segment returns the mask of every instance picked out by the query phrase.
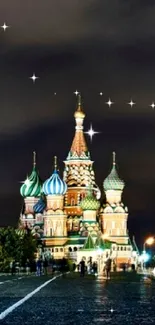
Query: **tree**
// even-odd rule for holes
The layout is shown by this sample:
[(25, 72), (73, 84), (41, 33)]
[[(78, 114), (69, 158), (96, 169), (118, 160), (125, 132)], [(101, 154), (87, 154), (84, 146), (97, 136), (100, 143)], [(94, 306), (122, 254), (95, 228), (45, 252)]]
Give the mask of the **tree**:
[(17, 229), (10, 227), (6, 227), (8, 228), (0, 228), (0, 269), (1, 271), (5, 269), (6, 269), (6, 264), (8, 269), (11, 260), (14, 260), (24, 265), (27, 259), (32, 260), (34, 260), (36, 251), (37, 251), (37, 243), (36, 239), (32, 236), (31, 231), (27, 230)]

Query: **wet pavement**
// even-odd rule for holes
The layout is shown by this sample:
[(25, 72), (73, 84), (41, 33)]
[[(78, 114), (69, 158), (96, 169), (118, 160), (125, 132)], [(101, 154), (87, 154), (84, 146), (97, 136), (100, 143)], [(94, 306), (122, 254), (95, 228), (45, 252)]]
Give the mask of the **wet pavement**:
[[(0, 323), (6, 325), (16, 324), (37, 325), (49, 324), (60, 325), (77, 325), (97, 324), (124, 325), (124, 324), (131, 325), (144, 325), (155, 324), (155, 281), (141, 276), (123, 277), (119, 276), (107, 281), (105, 279), (89, 276), (82, 278), (77, 274), (69, 274), (64, 276), (60, 277), (49, 283), (32, 297), (5, 317)], [(4, 278), (0, 277), (0, 313), (21, 299), (26, 295), (50, 279), (50, 277), (37, 277), (28, 277)], [(10, 282), (6, 281), (10, 278)]]

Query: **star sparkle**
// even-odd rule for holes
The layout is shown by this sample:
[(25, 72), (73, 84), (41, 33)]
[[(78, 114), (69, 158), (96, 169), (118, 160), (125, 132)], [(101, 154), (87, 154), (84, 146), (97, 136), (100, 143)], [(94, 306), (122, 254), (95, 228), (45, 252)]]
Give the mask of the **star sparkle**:
[(103, 92), (100, 92), (99, 95), (102, 96), (103, 96)]
[(113, 307), (112, 309), (111, 307), (110, 312), (113, 313), (114, 311)]
[(36, 76), (34, 72), (33, 75), (30, 77), (28, 78), (32, 79), (33, 83), (35, 83), (36, 79), (40, 78)]
[(109, 99), (107, 103), (106, 101), (106, 103), (110, 108), (113, 103), (114, 105), (114, 102), (113, 102)]
[(94, 131), (92, 127), (92, 123), (90, 126), (90, 128), (87, 132), (83, 132), (87, 134), (88, 134), (92, 142), (92, 139), (94, 135), (100, 133), (95, 131)]
[(151, 105), (150, 105), (154, 111), (155, 105), (155, 103), (153, 101)]
[(20, 182), (20, 183), (28, 185), (32, 185), (30, 184), (33, 182), (28, 179), (28, 175), (26, 179), (27, 180), (21, 181)]
[(76, 96), (80, 93), (76, 90), (74, 93)]
[(6, 25), (5, 21), (4, 24), (0, 27), (3, 28), (4, 32), (7, 31), (5, 30), (11, 26)]
[(132, 109), (133, 105), (137, 104), (136, 103), (132, 101), (132, 98), (128, 104), (131, 106)]

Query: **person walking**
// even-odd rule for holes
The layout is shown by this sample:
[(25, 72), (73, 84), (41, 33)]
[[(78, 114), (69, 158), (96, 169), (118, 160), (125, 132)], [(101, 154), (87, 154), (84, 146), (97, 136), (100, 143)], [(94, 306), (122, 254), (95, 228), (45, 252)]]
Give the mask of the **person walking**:
[(107, 279), (110, 279), (111, 263), (112, 262), (110, 257), (109, 257), (106, 262), (105, 266), (106, 276)]
[(48, 264), (48, 261), (46, 257), (43, 262), (43, 265), (44, 275), (47, 275), (48, 271), (47, 273)]
[(85, 261), (82, 259), (80, 263), (81, 266), (80, 275), (84, 277), (85, 273)]
[(36, 275), (39, 276), (41, 275), (41, 268), (42, 266), (41, 259), (38, 259), (36, 263), (36, 268), (37, 270)]

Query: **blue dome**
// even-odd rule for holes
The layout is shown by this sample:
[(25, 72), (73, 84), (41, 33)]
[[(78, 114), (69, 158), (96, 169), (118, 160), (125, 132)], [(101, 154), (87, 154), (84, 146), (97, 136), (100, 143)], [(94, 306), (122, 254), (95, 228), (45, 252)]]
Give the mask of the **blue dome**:
[(34, 205), (33, 209), (36, 214), (39, 213), (43, 213), (44, 210), (46, 206), (45, 202), (43, 198), (40, 198), (38, 202)]
[(43, 191), (45, 195), (64, 195), (66, 192), (67, 191), (67, 187), (66, 183), (62, 180), (61, 179), (57, 170), (55, 169), (51, 177), (44, 182), (43, 187)]

